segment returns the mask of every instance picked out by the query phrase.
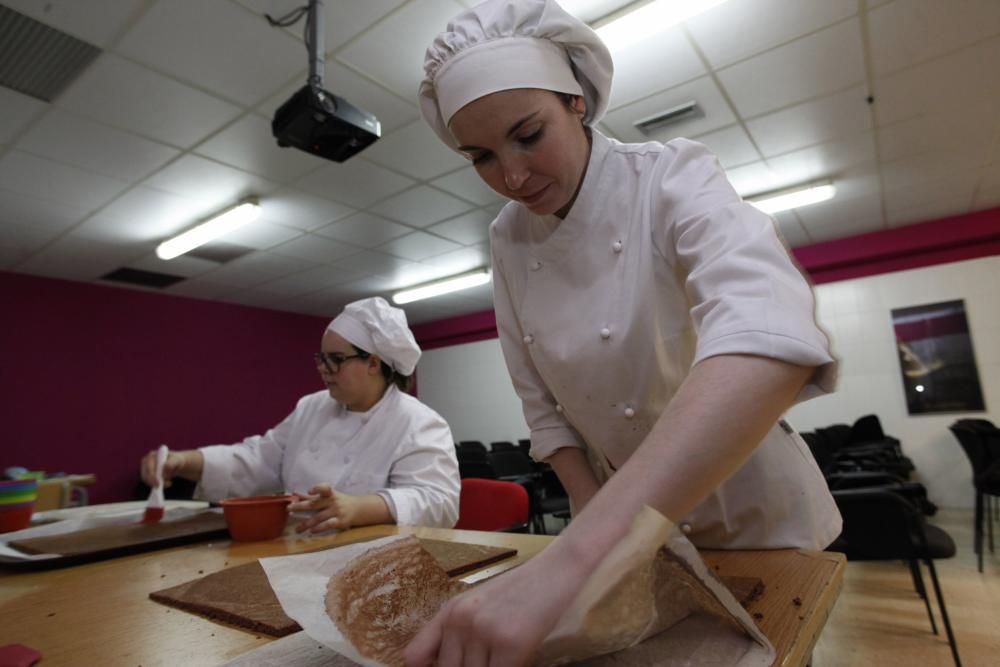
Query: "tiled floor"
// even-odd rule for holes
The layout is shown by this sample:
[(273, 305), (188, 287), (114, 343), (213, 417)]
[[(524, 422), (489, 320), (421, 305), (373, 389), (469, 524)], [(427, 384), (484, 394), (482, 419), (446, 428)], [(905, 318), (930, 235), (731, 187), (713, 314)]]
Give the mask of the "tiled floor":
[[(855, 562), (848, 564), (843, 590), (813, 654), (813, 667), (859, 667), (863, 666), (946, 667), (954, 664), (941, 621), (936, 599), (931, 599), (940, 635), (933, 635), (924, 605), (916, 593), (907, 566), (901, 562)], [(972, 510), (941, 510), (930, 521), (947, 531), (956, 542), (958, 553), (955, 558), (935, 562), (964, 667), (994, 667), (1000, 664), (1000, 551), (991, 555), (987, 548), (982, 575), (978, 571), (972, 544)], [(1000, 524), (994, 524), (995, 537), (1000, 541)], [(925, 567), (924, 577), (927, 587), (932, 586)]]

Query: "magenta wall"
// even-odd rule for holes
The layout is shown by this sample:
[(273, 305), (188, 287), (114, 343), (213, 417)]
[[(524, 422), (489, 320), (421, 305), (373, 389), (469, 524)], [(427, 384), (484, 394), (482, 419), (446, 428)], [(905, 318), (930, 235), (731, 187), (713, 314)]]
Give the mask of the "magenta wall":
[(98, 483), (89, 489), (91, 502), (107, 502), (129, 499), (136, 481), (139, 457), (163, 441), (174, 448), (233, 442), (262, 431), (283, 418), (301, 395), (322, 388), (309, 356), (317, 350), (327, 319), (126, 289), (0, 272), (0, 302), (4, 318), (0, 334), (0, 469), (14, 464), (49, 471), (97, 473)]

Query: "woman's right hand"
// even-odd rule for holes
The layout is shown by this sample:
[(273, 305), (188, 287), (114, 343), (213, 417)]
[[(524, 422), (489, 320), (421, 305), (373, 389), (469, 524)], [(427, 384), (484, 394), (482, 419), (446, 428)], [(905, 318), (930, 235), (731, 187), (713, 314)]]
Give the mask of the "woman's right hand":
[[(180, 476), (196, 481), (200, 479), (202, 456), (198, 450), (176, 451), (170, 450), (163, 467), (163, 481), (165, 487), (169, 487), (173, 477)], [(152, 449), (142, 459), (140, 465), (140, 472), (143, 482), (152, 488), (157, 485), (156, 471), (157, 449)]]

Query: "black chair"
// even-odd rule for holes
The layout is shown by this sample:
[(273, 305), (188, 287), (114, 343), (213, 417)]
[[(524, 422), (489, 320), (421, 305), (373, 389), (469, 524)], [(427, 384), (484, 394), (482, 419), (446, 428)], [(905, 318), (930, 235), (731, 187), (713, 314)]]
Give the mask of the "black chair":
[(509, 441), (495, 441), (490, 443), (490, 451), (514, 450), (516, 447), (514, 443)]
[(849, 489), (832, 492), (844, 521), (843, 532), (828, 550), (844, 553), (849, 560), (903, 560), (908, 562), (916, 590), (924, 601), (934, 634), (938, 634), (937, 628), (920, 566), (922, 560), (929, 571), (956, 667), (962, 666), (933, 560), (953, 557), (956, 551), (954, 542), (946, 532), (935, 526), (928, 524), (918, 509), (897, 493), (882, 489)]
[(472, 478), (491, 479), (497, 479), (497, 474), (488, 461), (463, 461), (460, 457), (459, 462), (460, 479)]
[(456, 443), (456, 455), (460, 463), (462, 462), (471, 463), (486, 463), (488, 459), (488, 451), (482, 443), (470, 441)]
[(863, 488), (888, 490), (904, 497), (915, 506), (926, 516), (933, 516), (937, 511), (937, 506), (929, 500), (925, 486), (918, 482), (905, 481), (890, 473), (875, 471), (859, 471), (835, 473), (826, 476), (827, 483), (831, 491)]
[(988, 532), (990, 552), (994, 552), (992, 499), (1000, 497), (1000, 430), (984, 420), (960, 420), (948, 427), (958, 441), (970, 462), (975, 496), (974, 527), (974, 550), (977, 555), (979, 572), (983, 572), (984, 521)]
[(543, 464), (540, 471), (540, 475), (537, 487), (537, 497), (535, 511), (535, 522), (536, 532), (547, 535), (547, 530), (544, 517), (550, 515), (563, 520), (565, 525), (571, 519), (571, 509), (568, 495), (554, 470), (548, 464)]

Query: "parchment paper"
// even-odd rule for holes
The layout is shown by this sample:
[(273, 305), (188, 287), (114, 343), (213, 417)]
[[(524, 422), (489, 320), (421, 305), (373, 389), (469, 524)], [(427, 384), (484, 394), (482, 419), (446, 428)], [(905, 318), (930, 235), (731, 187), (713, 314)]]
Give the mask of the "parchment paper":
[[(577, 663), (595, 667), (613, 666), (730, 665), (741, 667), (764, 667), (774, 662), (775, 650), (740, 604), (706, 566), (695, 548), (669, 520), (647, 507), (637, 517), (629, 533), (606, 556), (542, 646), (537, 663), (543, 665)], [(286, 613), (300, 624), (308, 636), (360, 665), (373, 666), (382, 664), (363, 656), (344, 636), (327, 614), (325, 600), (329, 579), (355, 558), (374, 550), (364, 558), (376, 557), (378, 548), (405, 537), (395, 536), (380, 540), (342, 547), (331, 551), (264, 559), (260, 561)], [(501, 576), (517, 576), (516, 571)]]

